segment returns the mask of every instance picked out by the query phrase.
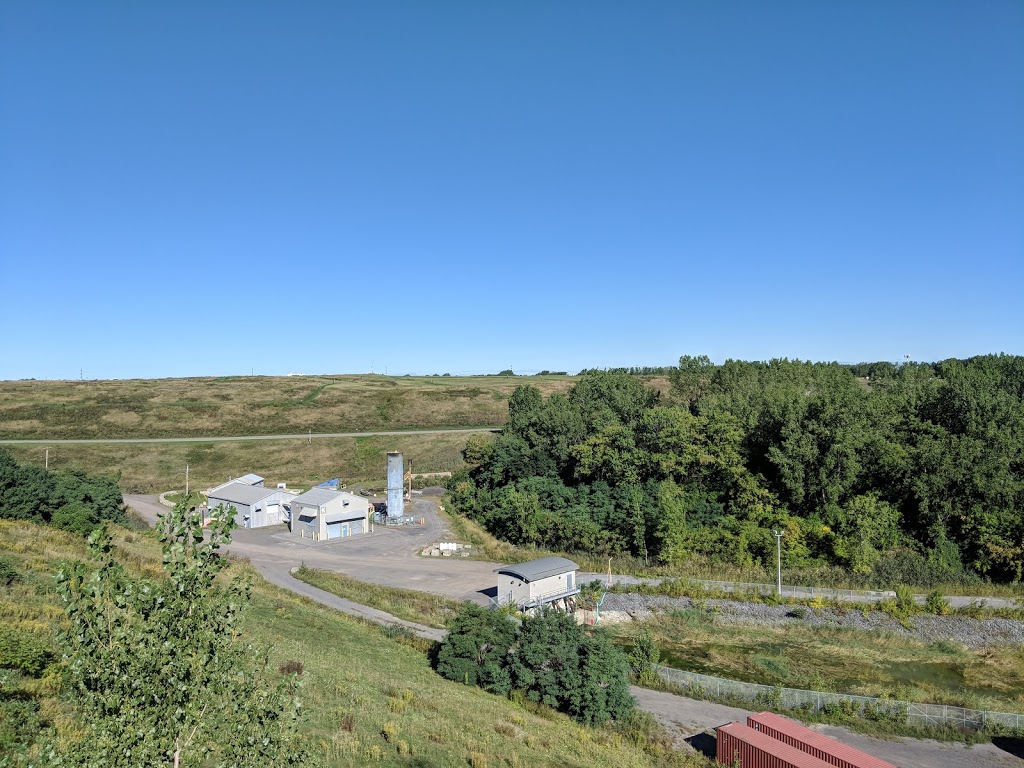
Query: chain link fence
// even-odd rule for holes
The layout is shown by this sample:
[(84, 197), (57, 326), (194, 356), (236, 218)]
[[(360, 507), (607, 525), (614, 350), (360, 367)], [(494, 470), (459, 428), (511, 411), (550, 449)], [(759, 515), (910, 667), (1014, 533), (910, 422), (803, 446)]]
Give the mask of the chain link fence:
[(741, 682), (654, 665), (656, 671), (664, 681), (683, 689), (693, 698), (747, 702), (767, 708), (789, 710), (822, 711), (831, 714), (863, 717), (867, 719), (920, 726), (950, 726), (967, 730), (996, 727), (1014, 731), (1024, 731), (1024, 714), (994, 712), (954, 706), (915, 703), (864, 696), (811, 691)]

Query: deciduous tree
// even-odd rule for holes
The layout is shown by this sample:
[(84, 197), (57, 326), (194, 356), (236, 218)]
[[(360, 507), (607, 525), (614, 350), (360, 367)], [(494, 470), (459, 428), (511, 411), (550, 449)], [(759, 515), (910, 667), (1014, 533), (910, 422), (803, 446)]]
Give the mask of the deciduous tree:
[(223, 588), (215, 582), (227, 563), (217, 550), (229, 541), (234, 519), (221, 508), (213, 510), (208, 530), (199, 516), (181, 504), (161, 519), (159, 527), (166, 579), (134, 578), (115, 558), (111, 538), (104, 528), (95, 530), (88, 540), (95, 567), (79, 563), (61, 566), (57, 579), (69, 626), (59, 637), (67, 663), (68, 681), (83, 724), (82, 738), (50, 755), (53, 765), (107, 768), (154, 766), (275, 766), (297, 764), (304, 758), (293, 732), (299, 709), (293, 677), (270, 682), (267, 653), (244, 643), (240, 626), (241, 612), (249, 597), (248, 588), (237, 578)]

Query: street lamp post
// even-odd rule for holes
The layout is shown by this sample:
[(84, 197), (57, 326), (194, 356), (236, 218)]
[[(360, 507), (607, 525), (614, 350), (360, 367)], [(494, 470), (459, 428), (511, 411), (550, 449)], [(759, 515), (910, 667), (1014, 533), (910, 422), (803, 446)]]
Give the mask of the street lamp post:
[(773, 533), (777, 539), (777, 593), (780, 597), (782, 594), (781, 563), (781, 539), (785, 532), (773, 530)]

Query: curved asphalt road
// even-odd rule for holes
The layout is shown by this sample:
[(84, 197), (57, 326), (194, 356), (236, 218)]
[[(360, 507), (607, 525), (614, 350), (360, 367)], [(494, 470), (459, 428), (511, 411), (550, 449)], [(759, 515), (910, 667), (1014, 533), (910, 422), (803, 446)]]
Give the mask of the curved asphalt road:
[[(409, 622), (305, 584), (291, 575), (292, 569), (303, 563), (310, 567), (342, 572), (358, 580), (419, 590), (487, 605), (487, 598), (480, 590), (480, 586), (493, 584), (496, 564), (458, 558), (424, 558), (418, 554), (427, 544), (452, 539), (438, 513), (433, 499), (422, 498), (412, 501), (412, 514), (423, 519), (425, 524), (398, 528), (381, 528), (357, 538), (310, 543), (278, 530), (253, 529), (235, 530), (228, 552), (248, 559), (266, 581), (327, 606), (381, 624), (401, 625), (423, 638), (440, 641), (446, 631)], [(833, 737), (904, 768), (1024, 768), (1024, 761), (990, 743), (971, 746), (910, 738), (879, 740), (837, 726), (814, 726)], [(640, 708), (654, 715), (680, 744), (688, 738), (698, 749), (710, 742), (705, 732), (727, 721), (744, 720), (749, 711), (634, 686), (630, 689)], [(152, 524), (167, 509), (159, 504), (156, 496), (126, 495), (125, 502)]]
[(111, 444), (134, 443), (180, 443), (298, 439), (327, 438), (346, 438), (359, 437), (472, 433), (500, 431), (501, 427), (476, 427), (472, 428), (405, 430), (358, 432), (280, 434), (276, 435), (183, 437), (167, 438), (107, 438), (85, 439), (1, 439), (0, 444)]

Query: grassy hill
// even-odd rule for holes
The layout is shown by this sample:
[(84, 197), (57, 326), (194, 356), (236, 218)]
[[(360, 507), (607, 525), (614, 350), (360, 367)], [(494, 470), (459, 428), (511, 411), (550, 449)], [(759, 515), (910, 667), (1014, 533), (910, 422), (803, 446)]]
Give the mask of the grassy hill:
[[(464, 432), (451, 434), (372, 436), (356, 438), (327, 438), (242, 441), (211, 441), (180, 443), (113, 444), (109, 443), (61, 444), (49, 448), (50, 468), (74, 467), (92, 473), (120, 476), (120, 484), (125, 493), (149, 493), (184, 488), (186, 462), (190, 467), (191, 488), (202, 489), (249, 472), (257, 472), (271, 482), (285, 481), (291, 486), (308, 486), (334, 477), (383, 483), (386, 463), (385, 452), (393, 450), (402, 451), (417, 472), (451, 471), (462, 465), (461, 452), (468, 438)], [(45, 446), (36, 444), (7, 444), (2, 446), (21, 462), (43, 464)]]
[(58, 439), (200, 437), (341, 432), (501, 425), (506, 420), (508, 399), (518, 384), (528, 381), (547, 395), (568, 390), (575, 378), (564, 376), (500, 377), (389, 377), (377, 375), (250, 377), (93, 381), (0, 381), (0, 439)]
[[(210, 437), (208, 442), (159, 444), (56, 444), (49, 446), (50, 467), (76, 467), (89, 472), (119, 476), (122, 488), (129, 493), (157, 492), (184, 487), (184, 465), (189, 464), (193, 488), (204, 488), (250, 471), (300, 487), (339, 476), (349, 481), (382, 481), (387, 450), (402, 451), (418, 472), (442, 472), (460, 468), (467, 435), (412, 434), (350, 438), (283, 439), (242, 442), (215, 440), (227, 436), (433, 429), (501, 426), (506, 419), (509, 396), (519, 384), (530, 383), (546, 395), (565, 392), (578, 380), (571, 376), (388, 377), (379, 375), (341, 375), (337, 376), (250, 377), (93, 381), (0, 381), (0, 439), (132, 439), (178, 437)], [(5, 446), (19, 461), (43, 464), (46, 445), (12, 444)], [(648, 384), (665, 392), (668, 382), (655, 378)]]
[[(526, 708), (480, 690), (446, 681), (433, 673), (423, 649), (399, 643), (379, 627), (364, 624), (266, 584), (243, 563), (231, 568), (254, 579), (254, 599), (246, 620), (246, 630), (253, 643), (270, 648), (274, 669), (288, 660), (302, 663), (304, 670), (302, 732), (312, 745), (313, 765), (332, 766), (476, 766), (662, 766), (705, 765), (701, 758), (671, 751), (660, 744), (658, 732), (641, 716), (632, 729), (587, 729), (547, 709)], [(54, 647), (53, 635), (63, 619), (51, 576), (59, 560), (85, 558), (83, 541), (57, 531), (0, 520), (0, 561), (17, 571), (20, 579), (0, 593), (0, 623), (6, 631), (28, 634)], [(73, 707), (58, 697), (57, 667), (54, 663), (39, 679), (0, 671), (7, 679), (0, 697), (0, 736), (16, 725), (10, 714), (26, 699), (39, 703), (41, 719), (53, 726), (39, 738), (61, 739), (76, 726)], [(115, 538), (120, 559), (136, 572), (159, 575), (159, 548), (151, 534), (120, 530)]]

